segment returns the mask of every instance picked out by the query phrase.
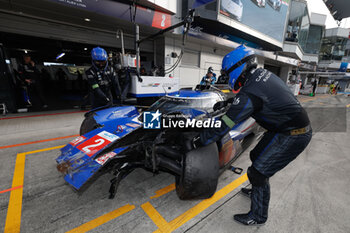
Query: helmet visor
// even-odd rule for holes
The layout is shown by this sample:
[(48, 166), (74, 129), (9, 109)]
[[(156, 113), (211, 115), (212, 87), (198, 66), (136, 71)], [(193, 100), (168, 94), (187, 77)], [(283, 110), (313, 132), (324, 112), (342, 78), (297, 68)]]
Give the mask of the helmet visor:
[(99, 61), (95, 60), (94, 62), (97, 67), (102, 68), (106, 66), (107, 61)]

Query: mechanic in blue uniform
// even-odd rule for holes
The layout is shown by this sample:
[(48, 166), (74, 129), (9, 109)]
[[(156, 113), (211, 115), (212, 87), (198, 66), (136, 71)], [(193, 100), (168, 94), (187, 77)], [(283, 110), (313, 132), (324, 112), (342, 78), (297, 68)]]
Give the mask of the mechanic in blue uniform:
[(211, 84), (211, 85), (215, 84), (216, 80), (216, 73), (215, 75), (214, 71), (212, 67), (209, 67), (207, 71), (207, 73), (202, 79), (200, 83), (200, 85), (207, 85)]
[(229, 83), (232, 89), (237, 90), (240, 88), (240, 92), (236, 95), (231, 104), (229, 109), (221, 119), (222, 123), (222, 127), (217, 129), (213, 128), (202, 131), (200, 135), (190, 140), (186, 147), (193, 149), (202, 146), (207, 145), (216, 141), (226, 134), (236, 125), (247, 118), (252, 117), (263, 127), (267, 130), (262, 139), (250, 153), (250, 158), (253, 164), (248, 168), (247, 173), (249, 180), (252, 185), (252, 189), (242, 189), (242, 192), (251, 197), (251, 210), (246, 214), (240, 214), (234, 215), (234, 220), (246, 225), (256, 225), (265, 223), (268, 217), (268, 209), (270, 197), (270, 191), (269, 178), (282, 169), (292, 161), (304, 150), (311, 140), (312, 132), (308, 116), (306, 112), (284, 82), (277, 76), (267, 70), (260, 68), (256, 68), (254, 51), (247, 48), (242, 45), (225, 56), (223, 60), (222, 67), (230, 78)]
[(113, 104), (113, 100), (112, 91), (114, 91), (118, 97), (120, 92), (116, 73), (113, 68), (108, 66), (108, 56), (106, 51), (103, 48), (97, 47), (92, 49), (91, 53), (92, 61), (92, 65), (86, 72), (87, 78), (90, 88), (90, 96), (92, 104), (92, 109), (99, 107)]

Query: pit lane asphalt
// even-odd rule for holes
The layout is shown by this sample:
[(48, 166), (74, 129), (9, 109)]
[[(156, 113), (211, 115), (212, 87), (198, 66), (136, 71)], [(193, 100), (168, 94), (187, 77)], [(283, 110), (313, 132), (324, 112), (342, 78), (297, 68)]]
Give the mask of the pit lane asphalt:
[[(201, 201), (179, 201), (173, 188), (174, 177), (163, 173), (155, 176), (140, 169), (136, 171), (122, 181), (115, 200), (108, 200), (109, 176), (104, 176), (97, 180), (86, 192), (79, 196), (65, 183), (62, 176), (56, 169), (54, 159), (60, 154), (56, 147), (68, 143), (78, 132), (83, 116), (82, 112), (64, 114), (0, 120), (0, 159), (0, 229), (7, 227), (5, 232), (10, 232), (8, 227), (20, 218), (20, 232), (84, 232), (88, 230), (95, 232), (240, 232), (350, 232), (349, 211), (350, 180), (347, 175), (350, 170), (350, 155), (349, 113), (347, 119), (347, 132), (316, 132), (309, 147), (289, 166), (271, 178), (271, 200), (268, 223), (260, 227), (246, 227), (238, 224), (232, 220), (232, 214), (245, 212), (249, 210), (250, 201), (239, 193), (240, 187), (248, 185), (246, 179), (227, 170), (220, 178), (219, 185), (215, 200)], [(327, 111), (333, 111), (329, 107), (350, 105), (350, 97), (321, 95), (314, 97), (303, 96), (299, 98), (304, 106), (323, 108)], [(24, 156), (25, 163), (23, 187), (12, 187), (16, 160), (21, 153), (35, 151)], [(23, 191), (21, 210), (9, 216), (8, 209), (18, 210), (18, 202), (10, 202), (10, 196)], [(248, 154), (251, 146), (233, 165), (246, 169), (250, 164)], [(12, 232), (18, 232), (19, 226), (15, 224)], [(2, 147), (16, 144), (16, 147)], [(27, 142), (35, 142), (30, 144), (20, 145)], [(50, 148), (45, 151), (37, 151), (46, 148)], [(316, 124), (317, 118), (311, 120)]]

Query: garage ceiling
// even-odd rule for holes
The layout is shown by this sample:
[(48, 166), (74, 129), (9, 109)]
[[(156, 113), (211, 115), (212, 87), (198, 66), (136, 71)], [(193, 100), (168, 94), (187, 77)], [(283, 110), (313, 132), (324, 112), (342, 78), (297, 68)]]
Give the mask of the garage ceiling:
[[(63, 5), (52, 1), (34, 0), (30, 0), (30, 4), (28, 4), (28, 0), (0, 0), (0, 12), (8, 13), (31, 17), (38, 20), (42, 19), (57, 23), (64, 24), (81, 28), (87, 28), (91, 30), (110, 32), (115, 33), (118, 29), (122, 29), (127, 34), (134, 35), (134, 27), (131, 22), (104, 15), (100, 15), (93, 12)], [(140, 25), (140, 33), (145, 36), (156, 32), (158, 29)], [(85, 19), (89, 19), (91, 21), (85, 21)], [(70, 35), (62, 35), (66, 37)]]

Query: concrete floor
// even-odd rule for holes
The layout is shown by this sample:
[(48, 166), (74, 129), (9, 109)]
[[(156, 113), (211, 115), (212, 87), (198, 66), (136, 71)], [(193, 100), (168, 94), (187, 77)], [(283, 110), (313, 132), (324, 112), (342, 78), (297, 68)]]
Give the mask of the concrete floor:
[[(115, 200), (108, 200), (109, 176), (100, 177), (83, 195), (77, 195), (64, 181), (62, 175), (56, 170), (54, 159), (60, 154), (57, 148), (25, 155), (25, 163), (23, 188), (13, 186), (14, 168), (22, 164), (17, 161), (19, 153), (54, 147), (68, 143), (77, 134), (84, 114), (80, 112), (37, 117), (6, 119), (0, 120), (0, 226), (1, 230), (20, 219), (20, 224), (14, 225), (13, 232), (17, 232), (20, 226), (20, 232), (67, 232), (75, 228), (75, 232), (136, 232), (218, 232), (350, 232), (350, 198), (350, 180), (348, 176), (350, 169), (350, 140), (349, 127), (350, 114), (346, 117), (347, 129), (342, 132), (316, 132), (309, 146), (294, 162), (271, 178), (271, 197), (268, 223), (260, 227), (247, 227), (240, 225), (232, 220), (232, 214), (248, 212), (250, 205), (250, 200), (239, 193), (240, 187), (249, 185), (243, 178), (227, 170), (220, 178), (217, 196), (207, 201), (180, 201), (173, 190), (174, 177), (166, 174), (153, 175), (140, 169), (136, 171), (122, 181)], [(337, 106), (344, 107), (350, 104), (350, 96), (325, 96), (299, 97), (304, 106), (325, 108)], [(234, 164), (246, 170), (250, 163), (247, 150)], [(22, 206), (13, 201), (23, 191)], [(55, 138), (55, 140), (40, 142), (34, 141)], [(159, 197), (151, 198), (157, 192)], [(20, 143), (33, 142), (36, 142), (24, 145)], [(10, 206), (10, 194), (13, 195)], [(235, 184), (230, 183), (238, 178)], [(7, 192), (12, 187), (16, 189)], [(9, 145), (16, 146), (4, 148)], [(73, 136), (61, 139), (65, 136)]]

